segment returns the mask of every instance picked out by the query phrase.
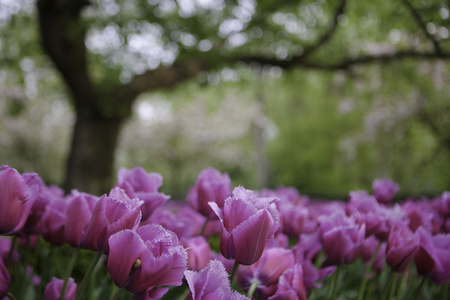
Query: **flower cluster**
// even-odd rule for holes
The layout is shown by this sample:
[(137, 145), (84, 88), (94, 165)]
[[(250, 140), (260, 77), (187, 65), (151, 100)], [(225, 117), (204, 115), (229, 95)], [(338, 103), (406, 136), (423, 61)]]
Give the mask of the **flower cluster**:
[[(170, 197), (158, 191), (164, 179), (158, 173), (148, 173), (141, 168), (119, 170), (117, 184), (106, 194), (99, 197), (74, 190), (66, 196), (57, 186), (47, 186), (37, 174), (21, 174), (13, 168), (4, 165), (0, 170), (0, 234), (4, 236), (0, 238), (0, 299), (14, 299), (14, 294), (35, 288), (35, 297), (47, 299), (105, 299), (87, 288), (93, 272), (104, 264), (109, 275), (102, 284), (114, 284), (117, 290), (112, 297), (116, 300), (124, 290), (137, 299), (221, 299), (230, 300), (253, 299), (334, 299), (352, 289), (354, 299), (391, 299), (413, 294), (445, 298), (450, 281), (450, 191), (433, 198), (411, 199), (393, 201), (400, 186), (390, 179), (374, 179), (372, 195), (366, 191), (351, 191), (348, 201), (320, 201), (300, 195), (296, 189), (283, 187), (273, 190), (252, 191), (241, 186), (233, 187), (229, 177), (212, 168), (203, 170), (184, 201), (168, 201)], [(29, 249), (39, 252), (37, 244), (52, 249), (72, 249), (73, 256), (62, 277), (60, 271), (44, 281), (39, 278), (41, 267), (29, 265)], [(97, 253), (84, 277), (71, 273), (79, 253)], [(342, 281), (342, 272), (355, 280), (356, 284)], [(21, 279), (20, 267), (23, 263), (25, 270)]]

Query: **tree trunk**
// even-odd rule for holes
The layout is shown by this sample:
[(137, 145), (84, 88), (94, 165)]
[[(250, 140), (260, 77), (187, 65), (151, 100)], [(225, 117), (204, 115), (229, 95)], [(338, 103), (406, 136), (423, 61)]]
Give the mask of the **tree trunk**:
[(114, 156), (119, 134), (123, 119), (118, 118), (110, 119), (106, 119), (95, 117), (85, 117), (78, 114), (74, 129), (69, 157), (67, 166), (66, 191), (76, 188), (83, 192), (100, 195), (109, 191), (113, 186), (115, 182), (114, 173)]

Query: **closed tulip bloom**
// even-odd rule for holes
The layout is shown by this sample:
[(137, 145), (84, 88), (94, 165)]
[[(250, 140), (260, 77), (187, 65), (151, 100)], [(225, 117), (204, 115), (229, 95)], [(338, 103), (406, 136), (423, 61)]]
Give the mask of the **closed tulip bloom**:
[(59, 200), (64, 198), (64, 191), (60, 188), (53, 185), (49, 186), (45, 185), (42, 179), (38, 174), (34, 173), (26, 173), (22, 175), (29, 189), (30, 193), (30, 198), (33, 202), (33, 204), (29, 216), (25, 225), (22, 231), (28, 234), (40, 233), (41, 229), (39, 225), (40, 223), (42, 226), (41, 219), (45, 212), (47, 207), (48, 203)]
[(386, 204), (392, 202), (393, 199), (395, 195), (398, 191), (400, 187), (399, 184), (396, 183), (389, 178), (378, 178), (373, 181), (372, 188), (375, 196), (378, 202)]
[(190, 190), (187, 196), (187, 201), (191, 207), (205, 216), (213, 219), (217, 217), (211, 208), (208, 203), (212, 202), (216, 203), (219, 208), (223, 208), (225, 199), (231, 195), (232, 185), (230, 178), (226, 173), (222, 175), (220, 172), (213, 168), (207, 168), (200, 173), (194, 186)]
[(127, 168), (121, 168), (118, 172), (118, 184), (115, 186), (123, 189), (130, 198), (137, 198), (143, 201), (141, 208), (142, 214), (142, 221), (147, 220), (157, 207), (158, 207), (165, 203), (171, 197), (158, 191), (163, 182), (163, 177), (158, 173), (147, 173), (142, 167), (137, 167), (129, 171)]
[(191, 271), (185, 271), (185, 277), (190, 291), (187, 297), (187, 300), (241, 300), (250, 299), (243, 295), (231, 290), (230, 282), (228, 278), (228, 274), (225, 269), (223, 264), (217, 260), (212, 260), (204, 269), (199, 272)]
[(294, 256), (292, 251), (290, 250), (278, 247), (271, 248), (266, 248), (258, 261), (252, 265), (248, 266), (241, 266), (238, 271), (237, 276), (237, 283), (247, 292), (253, 281), (257, 281), (258, 283), (255, 292), (256, 296), (261, 299), (266, 299), (274, 294), (277, 289), (279, 277), (290, 267), (294, 264)]
[(26, 221), (33, 203), (30, 201), (28, 187), (22, 177), (17, 170), (3, 165), (0, 172), (0, 234), (3, 235), (8, 235), (13, 234), (22, 229)]
[(240, 187), (233, 190), (233, 196), (226, 199), (223, 211), (218, 207), (217, 203), (211, 202), (210, 205), (213, 209), (221, 221), (223, 228), (220, 240), (220, 247), (222, 255), (228, 259), (233, 259), (238, 263), (244, 265), (250, 265), (254, 263), (261, 257), (266, 243), (269, 238), (273, 238), (275, 233), (278, 228), (279, 219), (278, 212), (275, 205), (275, 199), (257, 197), (255, 193)]
[[(44, 299), (47, 300), (59, 300), (61, 296), (61, 292), (63, 287), (64, 281), (63, 279), (60, 279), (53, 277), (51, 281), (49, 282), (45, 288), (44, 295)], [(67, 300), (74, 300), (76, 296), (77, 286), (73, 278), (69, 278), (66, 289), (64, 299)]]
[(141, 218), (140, 206), (142, 201), (135, 199), (131, 199), (126, 195), (124, 191), (118, 188), (113, 188), (108, 196), (102, 196), (97, 203), (93, 211), (91, 220), (86, 231), (85, 247), (94, 251), (101, 251), (105, 254), (108, 254), (109, 250), (108, 239), (112, 234), (125, 229), (135, 229), (139, 225)]
[(418, 234), (413, 233), (409, 228), (407, 224), (402, 222), (397, 222), (391, 229), (387, 242), (386, 249), (386, 263), (396, 272), (403, 272), (407, 267), (410, 262), (414, 257), (419, 247), (420, 238)]
[(52, 200), (46, 205), (45, 212), (43, 213), (39, 222), (37, 225), (43, 238), (47, 241), (53, 245), (62, 245), (65, 243), (64, 232), (65, 227), (66, 219), (67, 206), (68, 204), (64, 198), (60, 198), (62, 199)]
[(126, 289), (140, 299), (158, 299), (164, 295), (168, 290), (167, 286), (179, 286), (183, 277), (184, 271), (186, 270), (187, 256), (186, 250), (178, 244), (178, 238), (174, 233), (165, 229), (161, 226), (156, 224), (150, 224), (137, 228), (135, 231), (126, 229), (113, 234), (109, 239), (109, 243), (110, 249), (107, 268), (114, 282), (118, 287)]
[(428, 276), (430, 279), (439, 284), (450, 284), (450, 234), (438, 234), (433, 236), (428, 232), (422, 228), (419, 228), (417, 232), (420, 236), (420, 246), (414, 258), (416, 267), (419, 273), (424, 276)]
[(365, 237), (365, 224), (360, 225), (355, 223), (355, 219), (340, 212), (341, 213), (336, 213), (330, 216), (323, 216), (319, 218), (320, 226), (320, 237), (323, 248), (331, 263), (338, 265), (352, 263), (359, 256), (361, 245)]
[(295, 264), (284, 272), (279, 279), (278, 287), (275, 294), (267, 299), (272, 300), (307, 300), (307, 295), (303, 280), (303, 269), (301, 264)]
[(188, 261), (187, 266), (189, 270), (199, 271), (200, 270), (207, 266), (211, 259), (211, 249), (205, 238), (202, 236), (198, 236), (196, 237), (188, 238), (184, 238), (180, 239), (180, 244), (187, 250), (188, 254)]
[(68, 200), (69, 201), (67, 209), (65, 230), (64, 235), (66, 242), (70, 245), (74, 247), (80, 247), (84, 240), (87, 228), (89, 223), (91, 219), (92, 213), (97, 202), (98, 198), (92, 195), (78, 192), (77, 190), (73, 190)]

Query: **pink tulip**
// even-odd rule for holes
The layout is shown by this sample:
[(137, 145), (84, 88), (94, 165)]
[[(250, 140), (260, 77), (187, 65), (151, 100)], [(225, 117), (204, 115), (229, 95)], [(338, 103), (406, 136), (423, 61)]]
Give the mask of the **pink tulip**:
[(85, 247), (94, 251), (101, 251), (108, 255), (109, 250), (108, 239), (112, 234), (125, 229), (135, 229), (139, 225), (141, 218), (140, 206), (142, 201), (135, 199), (131, 199), (126, 195), (124, 191), (118, 188), (113, 188), (110, 193), (109, 196), (103, 195), (97, 203), (92, 213), (92, 217), (86, 232), (85, 243)]
[(234, 259), (237, 263), (245, 265), (250, 265), (256, 262), (262, 255), (267, 239), (272, 238), (278, 227), (279, 219), (275, 204), (275, 199), (257, 197), (255, 193), (242, 187), (234, 188), (233, 196), (226, 199), (223, 212), (215, 202), (210, 202), (210, 205), (221, 221), (223, 228), (220, 241), (220, 247), (222, 255), (228, 259)]
[(68, 204), (66, 218), (66, 223), (65, 227), (64, 234), (65, 239), (68, 244), (74, 247), (80, 247), (84, 241), (85, 237), (87, 228), (91, 220), (92, 213), (97, 202), (98, 198), (92, 195), (78, 192), (77, 190), (73, 190), (71, 194), (68, 198), (69, 203)]
[(216, 203), (221, 210), (223, 208), (225, 199), (231, 196), (232, 184), (228, 175), (226, 174), (222, 175), (220, 172), (213, 168), (207, 168), (200, 173), (194, 186), (190, 190), (187, 196), (187, 201), (191, 207), (205, 216), (211, 219), (217, 218), (217, 216), (208, 204), (210, 202)]
[(164, 295), (168, 290), (167, 286), (180, 286), (183, 274), (186, 269), (187, 257), (187, 253), (185, 249), (179, 245), (177, 236), (172, 232), (165, 229), (161, 226), (156, 224), (150, 224), (137, 228), (135, 231), (127, 229), (118, 232), (112, 235), (109, 239), (109, 246), (110, 248), (107, 268), (114, 282), (118, 287), (126, 289), (139, 298), (148, 299), (158, 299)]
[(279, 279), (278, 286), (276, 292), (272, 297), (268, 298), (270, 300), (307, 300), (307, 295), (303, 280), (303, 269), (301, 264), (295, 264), (284, 272)]
[[(49, 282), (45, 288), (44, 295), (44, 299), (47, 300), (59, 300), (61, 296), (62, 288), (63, 288), (64, 280), (53, 277), (51, 281)], [(73, 278), (69, 278), (66, 289), (64, 299), (67, 300), (74, 300), (76, 296), (77, 286)]]
[(424, 276), (428, 276), (430, 279), (439, 284), (450, 284), (450, 234), (438, 234), (433, 236), (428, 232), (422, 228), (419, 228), (417, 232), (420, 236), (420, 246), (414, 258), (416, 267), (419, 273)]
[(261, 299), (266, 299), (274, 294), (277, 289), (279, 277), (290, 267), (294, 264), (294, 256), (292, 251), (284, 248), (275, 247), (273, 248), (266, 248), (261, 257), (257, 262), (249, 266), (241, 266), (238, 271), (237, 276), (237, 283), (247, 292), (253, 281), (257, 281), (258, 285), (255, 291), (256, 296)]
[(348, 217), (342, 213), (338, 212), (330, 216), (325, 216), (319, 217), (320, 229), (320, 237), (323, 248), (331, 263), (339, 265), (352, 263), (359, 255), (361, 245), (364, 240), (365, 234), (365, 224), (360, 225), (356, 223), (354, 218)]
[(148, 173), (140, 167), (136, 167), (135, 169), (129, 170), (125, 168), (121, 168), (118, 172), (118, 184), (115, 186), (123, 189), (130, 198), (137, 198), (143, 201), (141, 208), (142, 214), (142, 221), (147, 220), (157, 207), (158, 207), (165, 203), (171, 197), (158, 191), (163, 182), (163, 177), (158, 173)]
[(402, 272), (406, 269), (408, 265), (415, 255), (418, 250), (420, 239), (419, 235), (414, 233), (409, 229), (408, 225), (403, 222), (397, 222), (391, 229), (388, 239), (386, 247), (386, 263), (396, 272)]
[(376, 179), (373, 181), (372, 188), (375, 196), (378, 202), (386, 204), (391, 202), (398, 191), (400, 187), (397, 183), (393, 182), (392, 179), (388, 178), (384, 178), (380, 179)]
[(1, 206), (0, 215), (0, 235), (8, 235), (13, 234), (22, 229), (27, 219), (33, 203), (29, 198), (29, 194), (28, 187), (22, 177), (17, 170), (3, 165), (0, 172), (0, 208)]
[(187, 250), (188, 254), (188, 261), (187, 266), (189, 270), (199, 271), (200, 270), (207, 266), (210, 261), (211, 257), (211, 249), (205, 238), (202, 236), (195, 237), (189, 238), (184, 238), (180, 239), (180, 244)]
[(191, 271), (185, 271), (185, 277), (189, 287), (190, 291), (187, 297), (187, 300), (240, 300), (250, 299), (245, 296), (231, 290), (228, 274), (225, 269), (223, 264), (217, 260), (212, 260), (204, 269), (199, 272)]

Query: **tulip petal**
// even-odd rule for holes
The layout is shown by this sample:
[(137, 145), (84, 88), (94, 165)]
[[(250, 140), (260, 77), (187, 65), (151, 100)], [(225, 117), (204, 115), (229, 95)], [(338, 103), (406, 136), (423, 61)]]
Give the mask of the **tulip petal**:
[[(120, 288), (124, 287), (129, 279), (129, 275), (132, 270), (135, 263), (141, 256), (144, 251), (146, 251), (146, 246), (140, 236), (133, 231), (129, 230), (124, 230), (111, 235), (108, 241), (110, 250), (109, 253), (107, 268), (116, 285)], [(122, 245), (128, 245), (125, 247)]]
[(267, 210), (260, 210), (241, 224), (235, 228), (231, 234), (236, 252), (235, 261), (244, 265), (250, 265), (257, 261), (262, 255), (269, 232), (274, 224), (273, 218)]

